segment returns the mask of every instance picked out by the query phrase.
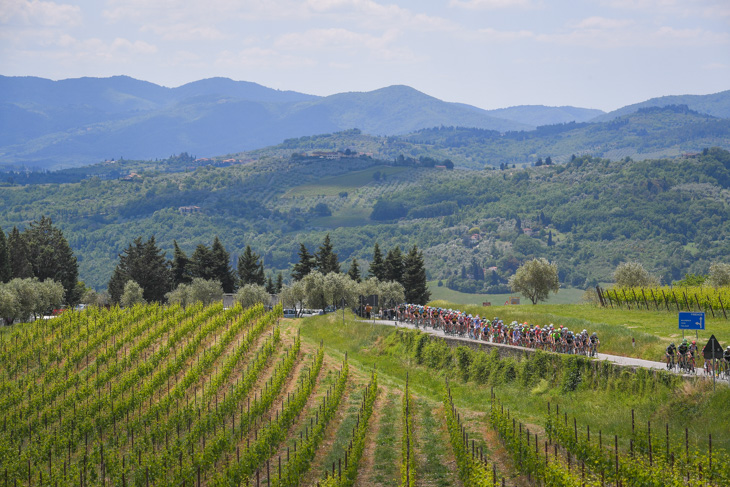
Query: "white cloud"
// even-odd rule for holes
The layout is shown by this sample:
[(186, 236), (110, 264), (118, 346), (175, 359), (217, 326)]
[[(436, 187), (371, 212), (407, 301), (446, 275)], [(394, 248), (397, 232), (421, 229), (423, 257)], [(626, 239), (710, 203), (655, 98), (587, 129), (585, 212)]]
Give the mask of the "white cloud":
[(28, 56), (55, 59), (61, 59), (83, 61), (101, 61), (126, 62), (133, 57), (155, 54), (158, 50), (156, 46), (142, 41), (131, 41), (125, 38), (118, 37), (110, 41), (94, 38), (79, 40), (68, 34), (64, 34), (57, 38), (52, 49), (36, 51), (31, 49), (25, 51)]
[(602, 4), (612, 8), (647, 12), (651, 14), (657, 14), (670, 15), (682, 17), (701, 17), (717, 19), (730, 17), (730, 4), (725, 0), (602, 0)]
[(29, 25), (46, 26), (75, 26), (80, 24), (82, 19), (80, 7), (66, 4), (61, 4), (49, 1), (29, 0), (3, 0), (0, 3), (0, 24), (11, 24), (27, 26)]
[(142, 26), (140, 30), (143, 32), (151, 32), (161, 37), (162, 39), (170, 41), (213, 40), (222, 40), (230, 37), (225, 34), (215, 27), (211, 26), (180, 23), (171, 25), (149, 24)]
[(527, 8), (535, 6), (531, 0), (451, 0), (449, 3), (450, 6), (455, 7), (474, 10), (481, 9), (489, 10), (490, 9)]
[(222, 67), (228, 69), (242, 68), (277, 69), (297, 69), (308, 67), (315, 66), (316, 62), (311, 58), (304, 56), (292, 55), (284, 54), (273, 49), (257, 47), (252, 47), (239, 51), (224, 51), (220, 53), (214, 63), (218, 67)]
[(477, 35), (475, 37), (481, 40), (492, 42), (509, 42), (536, 38), (536, 34), (534, 32), (526, 30), (512, 31), (502, 31), (491, 28), (485, 28), (479, 30)]
[(313, 52), (320, 51), (339, 52), (346, 56), (356, 56), (360, 51), (364, 51), (372, 57), (383, 60), (410, 63), (417, 59), (424, 59), (415, 54), (411, 49), (397, 43), (401, 33), (394, 29), (387, 30), (380, 35), (374, 35), (366, 33), (356, 32), (342, 28), (330, 28), (328, 29), (315, 29), (302, 32), (285, 34), (276, 40), (274, 44), (277, 48), (289, 51), (298, 51)]
[(600, 30), (613, 29), (617, 29), (632, 26), (635, 22), (629, 19), (614, 19), (596, 16), (580, 20), (575, 26), (579, 29), (596, 29)]

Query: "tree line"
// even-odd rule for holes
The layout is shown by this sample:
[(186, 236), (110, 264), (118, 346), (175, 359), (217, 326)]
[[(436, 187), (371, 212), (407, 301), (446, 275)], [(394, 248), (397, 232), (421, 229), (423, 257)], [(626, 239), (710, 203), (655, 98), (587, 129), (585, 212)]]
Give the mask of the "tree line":
[(77, 260), (62, 232), (54, 226), (50, 218), (41, 217), (41, 219), (30, 223), (22, 232), (15, 226), (7, 236), (0, 227), (0, 315), (7, 325), (18, 319), (25, 319), (32, 316), (42, 316), (65, 303), (71, 307), (80, 301), (84, 286), (78, 282), (78, 265)]
[(176, 240), (172, 243), (174, 247), (172, 260), (167, 259), (164, 252), (158, 247), (154, 235), (145, 241), (141, 236), (132, 241), (119, 257), (119, 261), (108, 284), (108, 291), (112, 303), (120, 303), (124, 294), (126, 284), (130, 281), (136, 282), (142, 290), (142, 299), (147, 302), (165, 302), (167, 294), (183, 285), (189, 285), (196, 280), (219, 282), (223, 293), (232, 293), (237, 289), (249, 284), (264, 286), (272, 295), (283, 287), (283, 277), (280, 273), (275, 284), (271, 276), (266, 278), (263, 261), (248, 245), (238, 259), (236, 269), (232, 268), (230, 254), (216, 235), (210, 247), (199, 243), (190, 257), (179, 246)]
[[(404, 255), (399, 246), (390, 249), (385, 257), (376, 241), (373, 250), (373, 256), (369, 266), (367, 277), (376, 279), (383, 282), (396, 282), (402, 285), (404, 289), (406, 302), (424, 304), (431, 298), (428, 290), (426, 272), (422, 253), (415, 244), (408, 253)], [(315, 270), (325, 276), (331, 273), (340, 273), (340, 266), (337, 254), (333, 249), (328, 233), (323, 242), (315, 253), (311, 254), (304, 244), (300, 243), (299, 260), (293, 267), (292, 277), (295, 281), (299, 281)], [(357, 259), (353, 259), (347, 274), (353, 281), (360, 283), (362, 279), (361, 271)]]

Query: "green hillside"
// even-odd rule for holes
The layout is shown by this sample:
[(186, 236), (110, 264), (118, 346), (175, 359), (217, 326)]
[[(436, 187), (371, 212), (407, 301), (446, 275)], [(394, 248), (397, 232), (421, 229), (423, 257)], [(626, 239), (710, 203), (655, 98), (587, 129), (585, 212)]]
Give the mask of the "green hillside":
[[(105, 288), (119, 254), (134, 237), (153, 235), (170, 256), (174, 238), (188, 254), (200, 243), (210, 244), (217, 234), (234, 259), (248, 244), (263, 257), (268, 270), (281, 270), (288, 276), (291, 264), (296, 261), (300, 241), (314, 250), (328, 232), (340, 259), (347, 267), (354, 256), (366, 269), (375, 241), (386, 250), (398, 245), (404, 248), (417, 244), (424, 252), (430, 279), (441, 279), (460, 292), (506, 293), (506, 280), (525, 259), (540, 256), (558, 262), (562, 286), (580, 288), (610, 280), (615, 265), (629, 259), (640, 260), (667, 283), (687, 272), (706, 273), (710, 262), (730, 256), (730, 209), (727, 204), (730, 185), (730, 153), (719, 148), (685, 158), (637, 161), (578, 157), (564, 165), (504, 170), (448, 170), (414, 166), (419, 161), (406, 159), (399, 163), (362, 156), (331, 160), (314, 157), (264, 157), (228, 167), (202, 166), (193, 169), (173, 160), (147, 166), (141, 162), (125, 162), (104, 166), (109, 171), (136, 168), (137, 177), (108, 179), (108, 172), (74, 183), (0, 186), (3, 208), (0, 214), (0, 227), (8, 233), (15, 224), (21, 228), (42, 215), (50, 216), (63, 231), (79, 259), (81, 278), (96, 288)], [(198, 206), (199, 210), (183, 215), (179, 207)], [(383, 211), (373, 216), (376, 203)]]

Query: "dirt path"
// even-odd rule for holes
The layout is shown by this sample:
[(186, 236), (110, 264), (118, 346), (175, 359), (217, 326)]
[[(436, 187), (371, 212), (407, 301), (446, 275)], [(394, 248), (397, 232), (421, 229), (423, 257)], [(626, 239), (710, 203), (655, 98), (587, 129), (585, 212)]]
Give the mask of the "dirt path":
[(398, 485), (398, 462), (400, 457), (399, 442), (395, 434), (395, 425), (398, 414), (398, 397), (391, 389), (381, 388), (373, 407), (373, 413), (370, 419), (370, 427), (366, 436), (365, 445), (356, 482), (354, 487), (365, 487), (387, 485)]
[(444, 418), (443, 405), (418, 398), (415, 398), (417, 413), (415, 424), (416, 449), (418, 457), (417, 485), (423, 487), (439, 487), (460, 486), (464, 485), (458, 477), (458, 467), (450, 444), (449, 435)]

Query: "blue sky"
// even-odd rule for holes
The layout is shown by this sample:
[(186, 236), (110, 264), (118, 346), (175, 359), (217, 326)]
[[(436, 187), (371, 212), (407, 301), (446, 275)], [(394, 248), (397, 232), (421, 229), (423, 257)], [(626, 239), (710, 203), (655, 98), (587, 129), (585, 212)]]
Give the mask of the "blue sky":
[(214, 75), (255, 82), (270, 87), (323, 95), (347, 91), (367, 91), (395, 84), (405, 84), (443, 100), (466, 103), (488, 109), (527, 104), (570, 105), (610, 110), (657, 96), (676, 94), (706, 94), (730, 89), (730, 0), (440, 0), (306, 0), (100, 0), (74, 1), (0, 0), (0, 74), (18, 76), (30, 75), (56, 79), (85, 76), (103, 77), (122, 74), (168, 86), (176, 86)]

